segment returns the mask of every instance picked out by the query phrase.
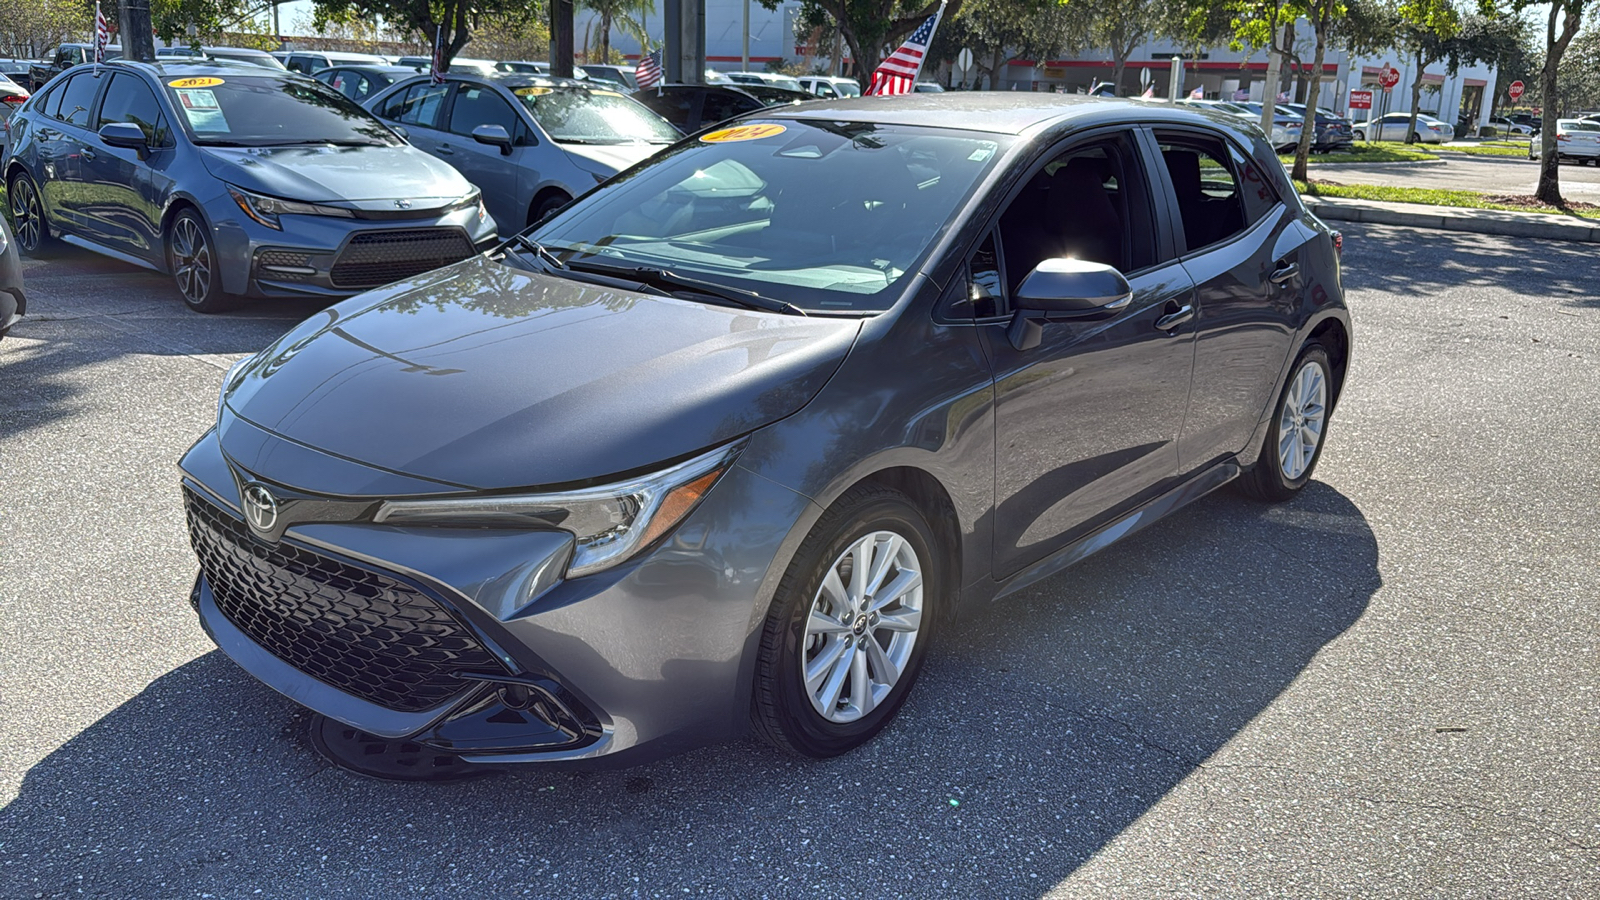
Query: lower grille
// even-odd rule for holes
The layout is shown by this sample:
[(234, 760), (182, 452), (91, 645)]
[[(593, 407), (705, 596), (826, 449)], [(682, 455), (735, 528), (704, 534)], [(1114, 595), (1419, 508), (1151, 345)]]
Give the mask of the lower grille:
[(370, 288), (412, 276), (462, 260), (473, 254), (474, 247), (464, 232), (455, 228), (425, 228), (366, 232), (353, 236), (333, 266), (330, 275), (331, 283), (342, 288)]
[(307, 253), (283, 250), (262, 250), (257, 255), (258, 275), (270, 280), (285, 281), (295, 281), (304, 280), (315, 274), (314, 270), (310, 272), (290, 271), (273, 271), (269, 269), (310, 269), (311, 254)]
[(411, 712), (432, 708), (460, 694), (473, 683), (454, 676), (461, 671), (504, 671), (482, 643), (436, 600), (414, 586), (375, 571), (353, 566), (286, 542), (268, 546), (250, 536), (243, 523), (185, 487), (185, 497), (191, 541), (219, 609), (241, 631), (283, 661), (333, 687), (396, 711)]

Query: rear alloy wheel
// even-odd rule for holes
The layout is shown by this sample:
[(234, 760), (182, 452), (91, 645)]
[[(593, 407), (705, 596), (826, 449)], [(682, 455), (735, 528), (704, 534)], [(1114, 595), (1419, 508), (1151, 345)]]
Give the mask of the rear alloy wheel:
[(30, 177), (24, 174), (19, 174), (11, 180), (9, 187), (10, 207), (14, 236), (21, 251), (31, 257), (39, 257), (48, 253), (51, 238), (48, 225), (44, 218), (41, 198), (37, 187)]
[(1321, 453), (1329, 419), (1329, 405), (1331, 397), (1332, 372), (1328, 354), (1321, 344), (1312, 343), (1302, 351), (1281, 394), (1259, 458), (1241, 477), (1241, 486), (1250, 495), (1267, 501), (1280, 501), (1292, 498), (1310, 479)]
[(1364, 131), (1358, 130), (1353, 131), (1353, 140), (1365, 142), (1366, 138)]
[(919, 672), (937, 619), (943, 587), (935, 554), (936, 540), (924, 517), (905, 496), (888, 488), (871, 486), (850, 490), (825, 513), (799, 550), (779, 588), (763, 631), (753, 710), (757, 730), (772, 744), (802, 756), (830, 758), (865, 743), (886, 725), (902, 705)]
[(178, 214), (169, 231), (167, 245), (168, 264), (182, 298), (190, 309), (203, 313), (219, 312), (233, 306), (232, 299), (222, 292), (220, 273), (213, 245), (206, 225), (193, 210), (186, 209)]

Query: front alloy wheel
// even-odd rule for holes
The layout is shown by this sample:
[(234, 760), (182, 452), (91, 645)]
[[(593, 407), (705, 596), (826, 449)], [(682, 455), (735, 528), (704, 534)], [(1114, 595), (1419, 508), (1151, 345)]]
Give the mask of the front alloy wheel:
[(49, 238), (48, 226), (45, 222), (39, 192), (33, 181), (28, 176), (19, 174), (12, 180), (9, 188), (10, 208), (15, 238), (21, 251), (31, 256), (39, 256)]
[(174, 220), (168, 235), (167, 248), (169, 266), (181, 296), (188, 307), (200, 313), (218, 312), (232, 305), (222, 290), (215, 252), (205, 223), (193, 210), (185, 209)]
[(1242, 486), (1250, 494), (1264, 500), (1279, 501), (1291, 498), (1309, 481), (1323, 446), (1328, 423), (1331, 394), (1331, 367), (1326, 349), (1322, 345), (1313, 343), (1303, 350), (1279, 399), (1275, 416), (1260, 457), (1241, 479)]
[(863, 486), (847, 492), (824, 514), (802, 545), (780, 585), (764, 628), (752, 711), (757, 731), (778, 747), (803, 756), (826, 757), (842, 754), (869, 740), (893, 718), (915, 681), (930, 640), (943, 586), (934, 549), (938, 544), (923, 514), (903, 494), (881, 486)]

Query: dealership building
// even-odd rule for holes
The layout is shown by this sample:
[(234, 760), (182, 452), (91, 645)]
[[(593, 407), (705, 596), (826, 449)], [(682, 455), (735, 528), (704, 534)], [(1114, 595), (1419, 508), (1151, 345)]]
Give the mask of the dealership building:
[[(734, 70), (744, 65), (759, 72), (775, 65), (799, 66), (808, 71), (828, 72), (838, 51), (796, 26), (800, 3), (787, 3), (769, 11), (752, 0), (706, 0), (706, 58), (711, 69)], [(1240, 52), (1222, 48), (1197, 53), (1180, 51), (1169, 42), (1156, 41), (1134, 49), (1124, 72), (1121, 93), (1135, 97), (1151, 84), (1155, 96), (1167, 97), (1173, 80), (1173, 56), (1179, 56), (1179, 94), (1186, 97), (1198, 88), (1207, 99), (1261, 99), (1265, 95), (1266, 51)], [(1325, 59), (1318, 105), (1364, 119), (1369, 111), (1350, 108), (1351, 91), (1372, 91), (1372, 113), (1409, 111), (1415, 64), (1394, 53), (1363, 58), (1329, 49)], [(963, 77), (946, 63), (922, 76), (952, 87), (1081, 93), (1113, 77), (1112, 55), (1091, 52), (1077, 57), (1045, 60), (1014, 59), (991, 78)], [(1498, 86), (1494, 69), (1481, 65), (1463, 66), (1452, 75), (1444, 63), (1436, 63), (1423, 72), (1419, 109), (1452, 123), (1465, 119), (1474, 125), (1483, 124)], [(1306, 39), (1298, 49), (1304, 65), (1290, 65), (1284, 88), (1294, 101), (1304, 100), (1313, 52)], [(612, 36), (613, 46), (636, 59), (639, 43), (616, 30)], [(1386, 94), (1379, 83), (1379, 73), (1389, 65), (1400, 72), (1399, 83)], [(658, 45), (663, 31), (662, 16), (653, 13), (645, 24), (652, 39)], [(849, 59), (840, 60), (840, 70), (865, 80), (866, 73), (854, 73)], [(583, 35), (588, 13), (580, 10), (576, 24)]]

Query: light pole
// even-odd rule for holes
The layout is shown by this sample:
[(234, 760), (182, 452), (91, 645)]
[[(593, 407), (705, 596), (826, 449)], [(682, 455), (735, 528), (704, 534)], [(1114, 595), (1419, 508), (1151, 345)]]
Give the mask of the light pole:
[(750, 0), (744, 0), (744, 8), (741, 61), (741, 71), (749, 71), (750, 11)]

